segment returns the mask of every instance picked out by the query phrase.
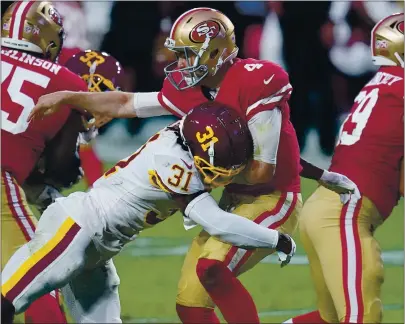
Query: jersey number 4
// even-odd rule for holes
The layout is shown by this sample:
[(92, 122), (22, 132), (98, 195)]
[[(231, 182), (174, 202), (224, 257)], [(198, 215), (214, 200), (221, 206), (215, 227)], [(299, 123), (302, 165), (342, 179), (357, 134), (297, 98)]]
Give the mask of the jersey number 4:
[(352, 113), (347, 117), (342, 126), (339, 140), (337, 145), (352, 145), (359, 141), (363, 131), (366, 125), (374, 107), (378, 99), (378, 95), (379, 89), (375, 88), (369, 92), (365, 91), (361, 91), (355, 99), (355, 101), (358, 105)]
[[(1, 108), (2, 120), (2, 129), (13, 134), (17, 134), (25, 132), (29, 125), (27, 121), (29, 114), (35, 105), (34, 99), (22, 92), (22, 88), (25, 83), (30, 83), (45, 89), (48, 85), (50, 81), (50, 78), (41, 74), (19, 67), (14, 68), (12, 64), (2, 61), (1, 64), (2, 85), (4, 81), (11, 77), (10, 82), (6, 90), (11, 100), (15, 105), (5, 105), (3, 99)], [(5, 90), (2, 86), (2, 92)], [(6, 94), (2, 93), (3, 97)]]

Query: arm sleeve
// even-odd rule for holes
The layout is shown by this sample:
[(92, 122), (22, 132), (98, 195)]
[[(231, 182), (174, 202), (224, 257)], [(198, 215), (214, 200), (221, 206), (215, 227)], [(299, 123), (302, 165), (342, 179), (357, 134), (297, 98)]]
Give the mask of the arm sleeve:
[(185, 211), (185, 216), (191, 219), (202, 226), (209, 234), (218, 238), (223, 241), (239, 247), (250, 248), (274, 248), (277, 246), (279, 234), (274, 230), (266, 228), (240, 216), (223, 211), (218, 205), (209, 193), (203, 193), (191, 201), (188, 205)]
[(300, 162), (302, 169), (300, 173), (300, 176), (308, 179), (316, 180), (316, 181), (320, 180), (325, 170), (319, 168), (305, 160), (301, 158), (300, 157)]
[(254, 151), (253, 156), (254, 160), (276, 165), (277, 154), (280, 137), (280, 134), (282, 122), (282, 115), (280, 109), (273, 109), (260, 112), (254, 115), (248, 122), (248, 126), (252, 136), (254, 147)]
[(146, 93), (134, 93), (134, 101), (133, 103), (135, 112), (137, 117), (142, 118), (165, 115), (171, 115), (170, 111), (166, 110), (160, 103), (158, 99), (158, 92), (150, 92)]

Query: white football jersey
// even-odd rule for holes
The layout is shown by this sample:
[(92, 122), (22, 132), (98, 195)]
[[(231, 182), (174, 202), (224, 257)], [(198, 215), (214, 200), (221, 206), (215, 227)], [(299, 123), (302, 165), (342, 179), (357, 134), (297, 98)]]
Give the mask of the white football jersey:
[(204, 184), (194, 164), (193, 155), (179, 143), (179, 134), (169, 127), (156, 134), (133, 154), (125, 159), (120, 161), (95, 182), (93, 188), (87, 193), (80, 192), (71, 194), (67, 197), (57, 199), (56, 203), (60, 204), (72, 218), (77, 219), (78, 224), (88, 227), (95, 235), (94, 239), (97, 245), (107, 252), (118, 253), (125, 243), (134, 239), (139, 232), (145, 228), (150, 227), (162, 221), (176, 212), (179, 207), (172, 198), (172, 194), (190, 195), (204, 190)]

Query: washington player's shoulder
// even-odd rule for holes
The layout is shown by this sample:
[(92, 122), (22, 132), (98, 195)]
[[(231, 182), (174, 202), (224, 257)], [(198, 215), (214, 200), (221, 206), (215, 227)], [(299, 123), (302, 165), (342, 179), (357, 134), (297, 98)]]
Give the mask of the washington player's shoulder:
[(161, 137), (155, 141), (155, 147), (151, 147), (153, 152), (148, 170), (150, 178), (151, 184), (168, 193), (183, 194), (192, 194), (205, 189), (198, 171), (195, 165), (193, 157), (186, 146), (180, 141), (177, 135), (173, 132), (167, 131), (162, 131), (159, 136)]

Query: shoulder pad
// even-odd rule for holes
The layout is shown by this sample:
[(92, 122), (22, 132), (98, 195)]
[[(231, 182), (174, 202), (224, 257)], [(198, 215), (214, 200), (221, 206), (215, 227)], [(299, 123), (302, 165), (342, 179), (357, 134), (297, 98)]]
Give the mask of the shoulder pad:
[(204, 190), (204, 185), (191, 157), (187, 154), (181, 154), (181, 156), (168, 155), (164, 154), (155, 154), (153, 158), (153, 168), (149, 169), (149, 178), (150, 182), (153, 186), (162, 190), (168, 193), (181, 194), (192, 194)]

